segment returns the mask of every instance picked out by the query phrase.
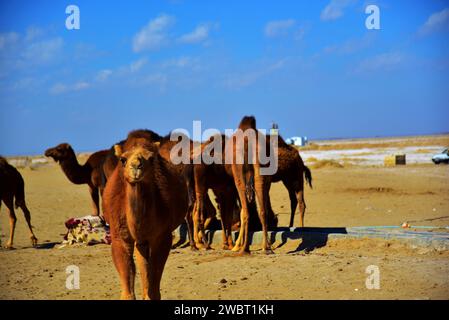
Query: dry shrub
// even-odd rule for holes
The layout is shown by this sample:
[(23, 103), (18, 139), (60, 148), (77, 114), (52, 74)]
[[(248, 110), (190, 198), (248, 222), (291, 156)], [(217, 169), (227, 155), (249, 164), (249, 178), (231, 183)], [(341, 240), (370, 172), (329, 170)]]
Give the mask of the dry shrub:
[(311, 168), (315, 169), (328, 168), (343, 168), (344, 166), (338, 162), (334, 160), (319, 160), (317, 161), (311, 165)]
[(432, 151), (427, 149), (418, 149), (414, 152), (420, 154), (427, 154), (432, 153)]

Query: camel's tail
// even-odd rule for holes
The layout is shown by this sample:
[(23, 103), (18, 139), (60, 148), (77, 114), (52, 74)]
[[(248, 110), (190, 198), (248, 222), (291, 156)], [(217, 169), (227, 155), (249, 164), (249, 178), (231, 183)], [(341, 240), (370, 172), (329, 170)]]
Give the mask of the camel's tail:
[(304, 175), (307, 182), (309, 184), (310, 188), (313, 188), (312, 183), (312, 177), (311, 170), (306, 166), (304, 166)]

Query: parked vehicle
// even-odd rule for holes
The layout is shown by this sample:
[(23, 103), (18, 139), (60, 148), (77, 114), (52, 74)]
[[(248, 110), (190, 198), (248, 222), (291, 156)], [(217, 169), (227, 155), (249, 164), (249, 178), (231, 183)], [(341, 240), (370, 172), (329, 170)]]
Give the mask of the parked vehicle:
[(449, 158), (448, 149), (445, 149), (444, 151), (440, 153), (433, 156), (432, 161), (436, 164), (445, 163), (449, 163)]

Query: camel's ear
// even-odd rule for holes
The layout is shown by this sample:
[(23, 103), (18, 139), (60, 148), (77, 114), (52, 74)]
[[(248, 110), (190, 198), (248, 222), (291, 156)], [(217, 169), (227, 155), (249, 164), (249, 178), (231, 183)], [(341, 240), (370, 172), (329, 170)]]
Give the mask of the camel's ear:
[(115, 156), (119, 158), (123, 153), (121, 145), (117, 144), (113, 146), (115, 147), (114, 148)]
[(143, 149), (141, 153), (142, 157), (146, 160), (148, 160), (153, 156), (153, 152), (150, 151), (146, 149)]

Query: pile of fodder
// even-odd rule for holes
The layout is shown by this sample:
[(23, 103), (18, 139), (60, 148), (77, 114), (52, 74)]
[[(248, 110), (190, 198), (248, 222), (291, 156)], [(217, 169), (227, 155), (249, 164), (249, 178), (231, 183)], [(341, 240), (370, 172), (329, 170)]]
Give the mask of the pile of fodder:
[(322, 160), (318, 160), (314, 162), (310, 165), (310, 168), (314, 169), (331, 168), (344, 168), (343, 164), (335, 160), (329, 159), (324, 159)]

